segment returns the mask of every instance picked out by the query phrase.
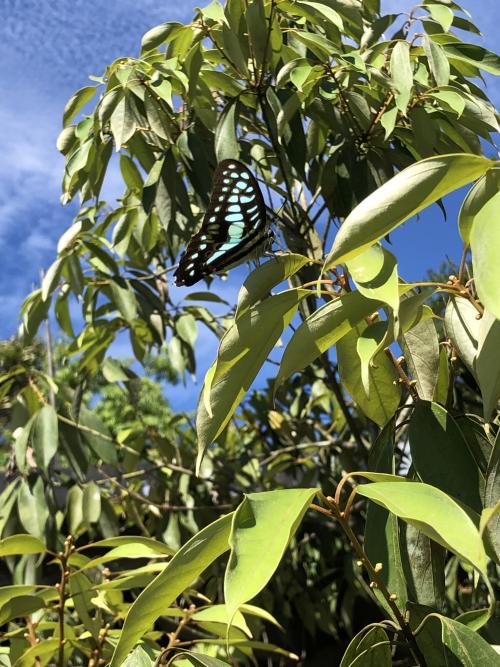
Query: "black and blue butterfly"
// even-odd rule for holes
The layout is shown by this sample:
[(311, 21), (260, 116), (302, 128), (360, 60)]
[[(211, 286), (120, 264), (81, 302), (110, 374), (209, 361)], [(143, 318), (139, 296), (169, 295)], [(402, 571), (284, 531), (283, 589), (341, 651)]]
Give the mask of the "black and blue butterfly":
[(258, 183), (248, 168), (238, 160), (226, 159), (219, 163), (214, 173), (212, 195), (200, 229), (192, 238), (187, 246), (174, 275), (177, 285), (189, 286), (206, 277), (235, 265), (247, 258), (261, 254), (269, 243), (273, 233), (268, 230), (266, 208)]

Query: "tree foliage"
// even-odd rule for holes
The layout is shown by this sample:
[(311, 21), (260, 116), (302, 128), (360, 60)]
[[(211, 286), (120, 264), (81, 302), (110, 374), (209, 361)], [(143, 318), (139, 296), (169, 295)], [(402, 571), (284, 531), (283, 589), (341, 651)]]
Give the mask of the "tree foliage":
[[(264, 660), (350, 665), (499, 665), (500, 631), (495, 613), (500, 561), (500, 490), (498, 416), (500, 392), (498, 268), (498, 165), (483, 154), (498, 128), (496, 113), (478, 82), (483, 72), (500, 74), (500, 57), (456, 35), (478, 32), (467, 14), (451, 0), (424, 2), (407, 15), (381, 15), (378, 1), (214, 0), (186, 25), (167, 21), (143, 35), (140, 58), (121, 57), (68, 100), (57, 147), (65, 156), (62, 202), (80, 197), (79, 213), (59, 241), (56, 259), (23, 305), (20, 339), (1, 345), (0, 408), (11, 456), (1, 497), (0, 552), (4, 559), (0, 592), (1, 659), (5, 665), (151, 665), (172, 662), (213, 667)], [(270, 209), (279, 204), (277, 232), (282, 250), (247, 275), (234, 305), (220, 297), (217, 277), (206, 291), (179, 292), (169, 284), (169, 273), (207, 208), (214, 166), (223, 158), (240, 159), (257, 174)], [(457, 223), (465, 247), (457, 274), (408, 283), (386, 241), (392, 230), (457, 189), (470, 183)], [(196, 415), (173, 412), (165, 397), (174, 383), (194, 373), (205, 334), (219, 337), (218, 352), (201, 388)], [(52, 313), (63, 336), (53, 366), (51, 346), (35, 342), (39, 326)], [(119, 169), (124, 193), (112, 204), (100, 200), (104, 182), (112, 170)], [(129, 341), (133, 362), (115, 358), (112, 345)], [(250, 388), (267, 361), (276, 364), (258, 390)], [(445, 299), (438, 322), (437, 297)]]

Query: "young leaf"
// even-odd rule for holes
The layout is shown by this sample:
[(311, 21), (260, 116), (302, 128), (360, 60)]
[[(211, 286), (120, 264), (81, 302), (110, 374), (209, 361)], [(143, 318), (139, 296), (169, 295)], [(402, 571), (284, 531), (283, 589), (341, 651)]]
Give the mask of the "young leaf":
[(487, 558), (479, 532), (469, 516), (454, 500), (438, 489), (422, 482), (396, 481), (398, 482), (377, 482), (356, 487), (359, 494), (366, 497), (383, 506), (449, 550), (473, 564), (482, 574), (486, 573)]
[(362, 363), (357, 351), (358, 339), (367, 327), (362, 321), (337, 342), (337, 358), (339, 366), (339, 373), (346, 388), (364, 414), (382, 427), (389, 421), (394, 414), (401, 400), (401, 385), (397, 382), (398, 376), (394, 366), (383, 351), (376, 354), (371, 365), (367, 368), (369, 391), (367, 391), (365, 386), (368, 382), (363, 383), (362, 368)]
[(491, 167), (493, 163), (484, 157), (471, 154), (452, 154), (428, 158), (412, 165), (397, 174), (365, 199), (348, 215), (337, 234), (334, 244), (325, 263), (324, 270), (335, 264), (343, 262), (357, 255), (406, 220), (450, 192), (479, 177)]
[(110, 667), (120, 667), (129, 652), (144, 634), (151, 629), (156, 620), (189, 585), (215, 560), (229, 548), (229, 538), (233, 514), (231, 513), (210, 524), (190, 539), (175, 555), (165, 568), (139, 595), (131, 606), (126, 617), (121, 634), (110, 663)]
[(317, 490), (313, 489), (287, 489), (267, 492), (248, 494), (234, 513), (230, 538), (231, 553), (226, 570), (224, 582), (225, 598), (229, 622), (240, 606), (255, 597), (265, 586), (278, 566), (287, 547)]
[(394, 312), (397, 319), (400, 298), (398, 282), (397, 261), (393, 254), (378, 244), (375, 244), (345, 263), (348, 270), (360, 293), (366, 297), (389, 305)]

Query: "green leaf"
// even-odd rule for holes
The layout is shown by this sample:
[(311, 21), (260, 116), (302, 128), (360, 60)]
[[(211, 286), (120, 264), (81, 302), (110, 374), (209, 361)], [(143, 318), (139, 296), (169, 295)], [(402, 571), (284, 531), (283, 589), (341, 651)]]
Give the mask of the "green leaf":
[(13, 555), (20, 555), (29, 554), (44, 553), (46, 550), (44, 543), (32, 535), (19, 533), (19, 534), (10, 536), (0, 540), (0, 556), (2, 558)]
[(266, 47), (268, 44), (267, 34), (268, 30), (268, 22), (265, 15), (264, 0), (253, 0), (247, 7), (245, 15), (252, 48), (252, 55), (255, 60), (256, 67), (261, 67), (264, 60)]
[(115, 148), (118, 151), (132, 137), (136, 130), (136, 116), (134, 112), (134, 103), (131, 95), (125, 95), (118, 103), (112, 113), (110, 120), (110, 128), (114, 138)]
[(284, 329), (292, 319), (301, 300), (310, 294), (310, 290), (300, 289), (292, 289), (267, 298), (261, 303), (251, 308), (230, 327), (221, 340), (216, 361), (207, 373), (198, 406), (197, 418), (198, 450), (198, 469), (206, 448), (210, 444), (219, 436), (231, 418)]
[[(306, 0), (301, 0), (296, 4), (299, 6), (311, 7), (319, 16), (325, 18), (334, 25), (341, 31), (345, 28), (343, 22), (341, 15), (326, 3), (317, 2), (313, 2)], [(321, 20), (322, 26), (328, 25), (328, 24)]]
[(360, 363), (361, 361), (360, 371), (362, 386), (367, 395), (370, 395), (371, 368), (377, 365), (374, 359), (375, 355), (383, 349), (386, 340), (388, 340), (388, 321), (377, 321), (370, 324), (364, 328), (360, 326), (359, 335), (356, 342), (356, 349)]
[(283, 253), (285, 254), (275, 256), (270, 260), (262, 264), (252, 271), (245, 280), (239, 292), (235, 319), (239, 319), (250, 307), (267, 296), (271, 289), (299, 271), (305, 265), (311, 261), (308, 257), (294, 253)]
[(20, 520), (22, 525), (27, 532), (43, 541), (45, 534), (45, 530), (49, 514), (45, 500), (43, 480), (40, 475), (35, 483), (31, 491), (27, 483), (23, 481), (20, 486), (17, 501), (17, 507)]
[(47, 639), (43, 639), (32, 646), (19, 656), (13, 666), (14, 667), (32, 667), (37, 664), (37, 661), (43, 660), (43, 664), (49, 664), (51, 656), (58, 650), (60, 643), (59, 638), (51, 638)]
[(143, 183), (142, 177), (134, 161), (128, 156), (122, 153), (120, 156), (120, 169), (124, 180), (128, 188), (139, 192), (142, 191)]
[(406, 581), (408, 592), (408, 598), (414, 602), (438, 610), (442, 610), (445, 599), (445, 570), (446, 550), (410, 524), (401, 523), (400, 530), (400, 545), (402, 565), (402, 574)]
[(500, 395), (500, 357), (497, 352), (500, 348), (500, 321), (493, 316), (489, 311), (486, 311), (480, 321), (478, 340), (478, 348), (474, 366), (483, 399), (483, 407), (484, 415), (486, 420), (490, 419), (497, 405)]
[(281, 383), (292, 374), (303, 369), (338, 341), (364, 318), (373, 313), (381, 305), (375, 301), (368, 299), (358, 292), (351, 292), (335, 299), (321, 307), (300, 324), (292, 336), (282, 357), (280, 368), (275, 381), (275, 393)]
[(99, 620), (95, 618), (90, 613), (95, 614), (96, 608), (92, 602), (92, 598), (96, 596), (93, 583), (86, 575), (81, 572), (72, 572), (69, 581), (69, 589), (71, 594), (71, 598), (79, 619), (83, 624), (86, 630), (91, 633), (94, 640), (98, 641), (99, 637)]
[(217, 159), (219, 162), (225, 159), (238, 159), (239, 155), (239, 146), (236, 132), (238, 116), (238, 99), (234, 99), (229, 102), (220, 117), (215, 134), (215, 148)]
[[(129, 655), (126, 659), (122, 664), (121, 667), (154, 667), (156, 661), (147, 654), (142, 645), (138, 645)], [(171, 664), (175, 662), (175, 657), (171, 660)]]
[(237, 611), (231, 620), (231, 625), (228, 624), (228, 614), (225, 603), (204, 608), (192, 615), (194, 621), (198, 623), (206, 630), (220, 636), (225, 636), (228, 628), (240, 630), (235, 636), (239, 637), (246, 636), (252, 638), (252, 633), (246, 622), (245, 618), (241, 612)]
[(385, 131), (385, 135), (384, 140), (387, 140), (392, 133), (395, 127), (398, 114), (398, 107), (393, 107), (384, 113), (381, 118), (380, 122)]
[(444, 405), (446, 405), (448, 401), (448, 397), (450, 389), (450, 372), (447, 347), (441, 346), (439, 353), (439, 361), (438, 376), (436, 385), (432, 400), (437, 403)]
[(477, 667), (481, 665), (496, 667), (500, 667), (500, 655), (476, 632), (461, 622), (436, 614), (430, 614), (425, 620), (423, 630), (429, 631), (429, 626), (434, 626), (435, 632), (434, 637), (440, 636), (442, 644), (442, 665), (459, 665), (463, 667)]
[(97, 90), (97, 86), (87, 86), (78, 90), (71, 96), (66, 105), (63, 112), (63, 127), (67, 127), (71, 121), (84, 105), (93, 98)]
[(482, 209), (497, 195), (500, 190), (500, 168), (491, 168), (474, 185), (467, 194), (460, 209), (458, 222), (459, 226), (459, 230), (464, 243), (470, 243), (471, 233), (472, 228), (477, 215), (481, 215)]
[(466, 101), (464, 97), (457, 93), (451, 90), (440, 90), (438, 91), (429, 93), (429, 96), (443, 104), (445, 108), (449, 107), (455, 113), (459, 119), (462, 114), (466, 105)]
[(427, 58), (430, 70), (434, 78), (436, 85), (441, 86), (448, 85), (450, 76), (450, 65), (443, 47), (436, 43), (427, 35), (423, 35), (422, 37), (425, 54)]
[(224, 12), (224, 8), (222, 4), (217, 0), (213, 0), (205, 7), (200, 9), (200, 11), (203, 16), (204, 17), (220, 23), (224, 23), (227, 22)]
[(183, 650), (183, 651), (179, 653), (171, 660), (170, 664), (175, 664), (179, 661), (186, 661), (195, 667), (228, 667), (228, 663), (212, 656)]
[(500, 300), (498, 290), (500, 271), (498, 259), (500, 251), (500, 234), (496, 221), (500, 215), (500, 169), (495, 169), (488, 172), (468, 194), (461, 209), (459, 222), (461, 233), (470, 243), (474, 273), (475, 285), (480, 299), (484, 306), (494, 314), (496, 318), (500, 320)]
[(175, 555), (165, 568), (139, 595), (130, 608), (124, 623), (122, 632), (110, 663), (110, 667), (119, 667), (129, 652), (145, 633), (151, 629), (156, 620), (193, 581), (215, 560), (229, 548), (229, 538), (233, 513), (230, 513), (209, 525), (191, 538)]
[(425, 483), (395, 480), (394, 482), (377, 482), (356, 487), (358, 493), (385, 507), (391, 512), (419, 530), (426, 535), (454, 553), (470, 562), (482, 573), (486, 573), (487, 558), (479, 532), (469, 516), (455, 501), (440, 490)]
[(389, 305), (397, 316), (400, 298), (398, 282), (397, 261), (393, 254), (378, 244), (374, 244), (346, 263), (347, 268), (360, 293), (366, 297)]
[(137, 316), (137, 303), (135, 295), (126, 280), (120, 279), (116, 279), (110, 282), (110, 288), (114, 304), (122, 316), (128, 323), (132, 323)]
[(83, 520), (88, 524), (96, 523), (99, 519), (101, 512), (101, 494), (98, 485), (94, 482), (89, 482), (84, 486), (82, 504), (83, 516)]
[(410, 58), (410, 44), (405, 40), (398, 40), (395, 45), (391, 53), (390, 68), (393, 84), (397, 92), (395, 99), (396, 105), (398, 109), (405, 113), (410, 99), (413, 82), (413, 73)]
[(484, 486), (484, 481), (459, 427), (453, 418), (441, 405), (427, 401), (421, 400), (416, 403), (410, 420), (409, 431), (409, 441), (413, 464), (421, 480), (444, 491), (480, 514), (482, 507), (481, 497)]
[[(402, 564), (399, 543), (399, 529), (397, 517), (378, 505), (370, 503), (367, 510), (365, 528), (364, 550), (372, 563), (381, 563), (383, 567), (379, 575), (382, 579), (390, 593), (397, 596), (396, 603), (403, 614), (406, 609), (407, 597), (406, 584)], [(392, 419), (381, 431), (370, 452), (368, 464), (369, 469), (379, 472), (394, 473), (395, 464), (394, 457), (394, 423)], [(379, 589), (374, 589), (375, 595), (388, 614), (392, 617), (393, 613)]]
[(45, 274), (43, 278), (42, 285), (42, 289), (41, 293), (43, 302), (44, 300), (45, 302), (52, 293), (56, 287), (65, 261), (61, 258), (56, 259)]
[[(146, 537), (133, 535), (127, 536), (122, 536), (111, 537), (87, 544), (85, 548), (121, 547), (127, 546), (132, 547), (128, 553), (133, 557), (135, 547), (140, 546), (149, 547), (151, 552), (160, 554), (173, 555), (176, 551), (164, 543), (154, 539)], [(127, 553), (122, 551), (121, 553)]]
[(83, 520), (83, 490), (75, 483), (68, 491), (66, 500), (68, 525), (69, 529), (71, 535), (76, 536), (81, 531)]
[(343, 262), (355, 256), (391, 231), (403, 222), (443, 196), (480, 176), (489, 169), (493, 162), (483, 157), (470, 154), (454, 154), (428, 158), (412, 165), (400, 172), (367, 197), (349, 214), (338, 232), (332, 249), (326, 260), (324, 270), (335, 264)]
[[(383, 351), (376, 354), (367, 370), (368, 376), (363, 383), (362, 368), (362, 363), (358, 353), (358, 340), (367, 327), (362, 321), (337, 342), (337, 356), (340, 377), (347, 390), (365, 415), (374, 421), (380, 426), (384, 426), (394, 414), (399, 404), (401, 397), (401, 385), (397, 382), (398, 376), (394, 366)], [(365, 388), (369, 385), (369, 391)]]
[[(494, 508), (500, 499), (500, 437), (498, 433), (492, 450), (486, 474), (486, 481), (484, 497), (484, 504), (486, 508)], [(496, 512), (489, 520), (487, 528), (490, 539), (498, 560), (500, 560), (500, 513)]]
[(426, 400), (432, 400), (438, 380), (440, 357), (438, 334), (433, 319), (420, 322), (408, 331), (404, 332), (401, 337), (401, 343), (406, 362), (412, 378), (416, 383), (416, 388), (420, 398)]
[(392, 655), (388, 635), (382, 627), (377, 626), (373, 627), (363, 628), (351, 641), (340, 663), (340, 667), (391, 667), (392, 663)]
[(36, 412), (23, 426), (18, 428), (15, 433), (14, 449), (16, 464), (20, 471), (24, 472), (27, 464), (26, 459), (26, 453), (31, 434), (32, 428), (37, 415)]
[(467, 299), (460, 297), (451, 297), (447, 304), (444, 319), (446, 334), (449, 338), (463, 363), (474, 376), (476, 375), (475, 367), (474, 365), (477, 352), (480, 323), (478, 317), (479, 314), (476, 308)]
[(430, 13), (432, 17), (436, 22), (440, 24), (444, 31), (447, 33), (453, 22), (454, 16), (453, 10), (449, 7), (442, 4), (426, 4), (425, 7)]
[(175, 329), (177, 336), (193, 348), (197, 337), (197, 324), (193, 315), (188, 313), (180, 316), (175, 323)]
[(167, 22), (154, 27), (144, 34), (141, 41), (141, 53), (143, 53), (155, 49), (167, 40), (171, 33), (174, 33), (184, 26), (180, 23), (172, 22)]
[(456, 60), (469, 64), (495, 75), (500, 75), (500, 57), (496, 54), (475, 44), (470, 44), (459, 42), (453, 42), (442, 45), (446, 55), (451, 61)]
[(287, 489), (265, 492), (248, 494), (234, 513), (230, 538), (231, 553), (225, 573), (224, 588), (227, 611), (229, 622), (240, 606), (255, 597), (265, 586), (277, 568), (289, 543), (302, 519), (313, 497), (317, 494), (317, 489)]
[(50, 405), (45, 405), (37, 414), (33, 424), (32, 433), (33, 446), (36, 460), (42, 470), (47, 471), (50, 463), (57, 451), (58, 445), (58, 418), (54, 408)]

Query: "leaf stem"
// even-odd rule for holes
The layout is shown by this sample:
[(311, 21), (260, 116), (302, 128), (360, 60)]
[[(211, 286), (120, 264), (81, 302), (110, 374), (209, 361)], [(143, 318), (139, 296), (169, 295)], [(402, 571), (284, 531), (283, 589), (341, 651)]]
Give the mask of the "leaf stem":
[(59, 636), (58, 667), (64, 667), (65, 663), (64, 649), (65, 647), (65, 628), (64, 617), (66, 597), (66, 585), (70, 574), (67, 568), (69, 557), (74, 549), (72, 536), (68, 536), (64, 543), (64, 551), (59, 552), (58, 556), (61, 570), (61, 576), (60, 581), (56, 586), (59, 596), (59, 602), (57, 607), (58, 615)]
[(398, 607), (395, 601), (395, 596), (391, 595), (381, 577), (377, 568), (372, 564), (359, 541), (351, 528), (347, 519), (332, 497), (326, 497), (321, 494), (323, 501), (327, 503), (330, 515), (334, 517), (349, 540), (359, 560), (367, 572), (374, 586), (380, 591), (394, 615), (405, 638), (408, 646), (421, 667), (428, 667), (425, 658), (422, 654), (411, 629)]

